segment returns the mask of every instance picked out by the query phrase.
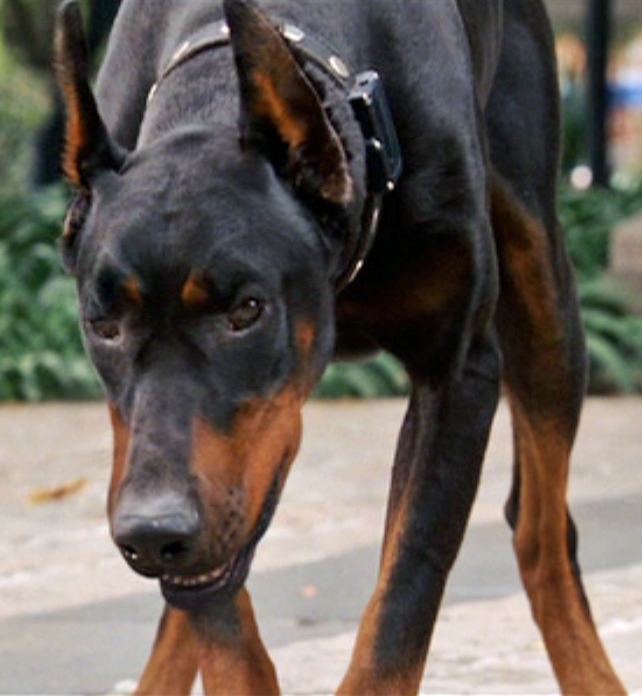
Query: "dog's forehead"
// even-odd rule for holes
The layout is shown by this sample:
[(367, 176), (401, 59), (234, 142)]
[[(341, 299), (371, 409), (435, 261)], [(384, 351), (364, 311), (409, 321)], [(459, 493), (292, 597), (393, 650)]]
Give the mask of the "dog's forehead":
[(300, 225), (300, 216), (265, 160), (250, 153), (243, 153), (239, 147), (220, 142), (204, 133), (199, 132), (171, 138), (131, 154), (121, 172), (104, 181), (96, 198), (96, 213), (103, 239), (152, 242), (158, 245), (176, 244), (185, 249), (193, 248), (199, 254), (201, 245), (215, 243), (225, 238), (245, 238), (262, 233), (267, 228), (295, 227)]
[(232, 144), (222, 143), (208, 132), (200, 130), (188, 132), (137, 152), (130, 157), (122, 171), (105, 178), (96, 197), (94, 218), (99, 246), (108, 249), (108, 254), (89, 252), (95, 257), (111, 258), (119, 266), (138, 274), (160, 278), (183, 277), (196, 270), (215, 269), (229, 278), (241, 276), (263, 276), (266, 280), (274, 275), (291, 273), (293, 267), (304, 266), (312, 248), (320, 242), (308, 216), (279, 181), (269, 164), (259, 156), (241, 151), (237, 137)]
[(241, 213), (253, 204), (269, 205), (278, 184), (266, 159), (241, 148), (238, 136), (202, 128), (190, 128), (174, 133), (131, 154), (119, 175), (119, 184), (113, 203), (125, 211), (135, 212), (148, 210), (169, 219), (176, 219), (182, 216), (193, 217), (215, 210), (219, 217), (228, 212)]

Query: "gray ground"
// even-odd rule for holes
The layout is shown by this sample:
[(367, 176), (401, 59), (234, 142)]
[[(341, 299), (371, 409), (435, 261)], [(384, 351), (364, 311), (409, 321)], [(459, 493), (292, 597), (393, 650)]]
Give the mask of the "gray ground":
[[(148, 653), (161, 603), (154, 583), (134, 576), (110, 545), (104, 515), (104, 499), (108, 476), (110, 439), (105, 408), (99, 404), (83, 405), (3, 406), (0, 413), (0, 694), (87, 694), (126, 693), (133, 686)], [(347, 664), (357, 622), (374, 581), (390, 461), (404, 406), (400, 401), (361, 403), (313, 403), (307, 408), (304, 447), (291, 476), (280, 511), (257, 556), (251, 584), (262, 630), (279, 670), (284, 690), (291, 695), (332, 693)], [(502, 507), (510, 482), (511, 451), (506, 408), (502, 404), (495, 426), (483, 481), (464, 549), (453, 576), (436, 633), (423, 689), (426, 694), (551, 694), (557, 690), (517, 578)], [(617, 667), (632, 693), (642, 692), (642, 399), (589, 400), (576, 453), (571, 488), (573, 507), (581, 532), (581, 557), (597, 623)]]

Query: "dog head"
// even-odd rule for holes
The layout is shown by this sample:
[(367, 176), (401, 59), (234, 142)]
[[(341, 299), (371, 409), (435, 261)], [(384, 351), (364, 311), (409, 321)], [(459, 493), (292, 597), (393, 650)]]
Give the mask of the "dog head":
[(281, 36), (251, 4), (238, 0), (225, 4), (236, 63), (241, 108), (239, 129), (186, 124), (133, 152), (124, 151), (109, 135), (88, 82), (86, 53), (79, 10), (74, 2), (61, 9), (57, 39), (58, 74), (68, 110), (65, 174), (77, 191), (66, 221), (62, 243), (65, 265), (77, 280), (83, 328), (88, 352), (103, 382), (112, 417), (115, 446), (108, 506), (113, 537), (133, 569), (160, 580), (167, 600), (185, 609), (210, 597), (235, 592), (244, 582), (255, 546), (269, 522), (299, 443), (301, 406), (326, 366), (333, 350), (334, 256), (332, 234), (349, 220), (356, 202), (354, 183), (343, 146), (312, 87)]

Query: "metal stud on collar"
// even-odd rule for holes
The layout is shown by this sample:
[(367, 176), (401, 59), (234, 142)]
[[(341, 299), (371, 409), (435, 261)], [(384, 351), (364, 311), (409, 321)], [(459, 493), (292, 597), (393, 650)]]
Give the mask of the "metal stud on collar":
[(189, 40), (185, 40), (173, 54), (170, 63), (180, 62), (184, 55), (187, 53), (191, 46), (191, 42)]
[(350, 71), (345, 63), (338, 57), (338, 56), (334, 55), (329, 58), (329, 65), (338, 76), (346, 81), (350, 76)]
[(304, 40), (305, 36), (305, 32), (299, 28), (289, 23), (284, 23), (281, 28), (281, 32), (285, 39), (293, 43), (299, 43)]

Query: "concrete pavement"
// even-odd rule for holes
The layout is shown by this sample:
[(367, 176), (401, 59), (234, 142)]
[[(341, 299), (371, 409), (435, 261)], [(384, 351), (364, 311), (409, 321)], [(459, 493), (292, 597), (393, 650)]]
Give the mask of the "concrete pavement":
[[(161, 602), (154, 583), (137, 577), (127, 569), (108, 539), (103, 506), (109, 472), (110, 438), (105, 408), (99, 404), (0, 406), (0, 694), (86, 694), (127, 693), (140, 673), (152, 641)], [(357, 623), (374, 581), (391, 458), (404, 407), (401, 401), (314, 403), (307, 408), (304, 444), (277, 516), (257, 555), (251, 585), (262, 630), (278, 667), (284, 692), (295, 695), (332, 693), (346, 667)], [(502, 403), (494, 428), (481, 488), (463, 550), (451, 580), (434, 640), (423, 689), (425, 694), (548, 694), (557, 691), (539, 636), (533, 626), (516, 573), (502, 507), (510, 484), (511, 442), (506, 409)], [(570, 497), (581, 534), (581, 559), (596, 620), (614, 661), (631, 692), (642, 692), (642, 399), (589, 399), (574, 460)]]

